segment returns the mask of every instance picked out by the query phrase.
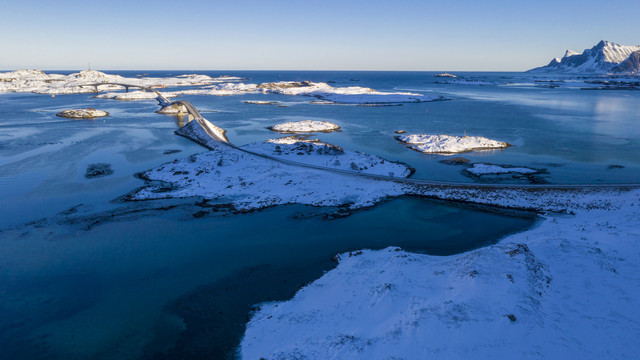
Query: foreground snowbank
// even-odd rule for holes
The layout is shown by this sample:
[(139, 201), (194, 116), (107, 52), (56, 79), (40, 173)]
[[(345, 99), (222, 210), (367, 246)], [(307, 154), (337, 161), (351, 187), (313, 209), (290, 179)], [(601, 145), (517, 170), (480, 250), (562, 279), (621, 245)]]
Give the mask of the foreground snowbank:
[(354, 86), (355, 87), (334, 87), (326, 83), (306, 81), (299, 82), (291, 81), (284, 81), (280, 82), (253, 84), (235, 83), (231, 83), (208, 86), (206, 89), (201, 89), (185, 90), (178, 93), (183, 94), (225, 96), (229, 95), (252, 94), (252, 93), (290, 95), (295, 95), (310, 96), (333, 103), (354, 104), (374, 104), (397, 103), (424, 102), (443, 100), (447, 100), (443, 97), (439, 96), (418, 94), (406, 92), (380, 92), (370, 88)]
[(499, 149), (509, 147), (510, 144), (477, 136), (461, 136), (439, 135), (415, 134), (398, 135), (398, 140), (408, 145), (412, 149), (425, 153), (433, 153), (452, 154), (476, 150)]
[(633, 358), (640, 350), (640, 315), (636, 308), (640, 300), (639, 278), (640, 234), (640, 190), (618, 192), (603, 191), (575, 197), (570, 209), (576, 216), (549, 216), (537, 228), (506, 238), (499, 244), (455, 256), (441, 257), (408, 253), (394, 248), (377, 251), (364, 250), (340, 255), (338, 267), (302, 289), (290, 301), (262, 304), (249, 322), (240, 350), (243, 359), (315, 358), (335, 359), (514, 358)]

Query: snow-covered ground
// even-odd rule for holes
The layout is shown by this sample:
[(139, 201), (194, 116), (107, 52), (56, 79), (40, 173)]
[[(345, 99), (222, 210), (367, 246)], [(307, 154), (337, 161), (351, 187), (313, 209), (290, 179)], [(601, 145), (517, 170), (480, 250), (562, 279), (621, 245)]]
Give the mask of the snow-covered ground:
[(465, 169), (467, 171), (475, 175), (496, 174), (516, 173), (525, 174), (531, 174), (536, 173), (539, 171), (534, 169), (522, 167), (504, 167), (492, 164), (488, 164), (476, 163), (472, 167)]
[(185, 106), (181, 104), (172, 103), (172, 104), (161, 107), (162, 108), (158, 110), (155, 112), (162, 114), (169, 114), (173, 115), (180, 114), (187, 114), (187, 110)]
[[(111, 92), (101, 93), (94, 96), (95, 98), (108, 99), (113, 99), (123, 101), (148, 100), (155, 99), (159, 96), (156, 93), (151, 91), (135, 90), (136, 91), (122, 92)], [(178, 95), (172, 92), (161, 92), (166, 98), (177, 97)]]
[(398, 140), (408, 145), (410, 148), (423, 153), (431, 153), (452, 154), (470, 151), (478, 150), (497, 149), (509, 147), (510, 144), (477, 136), (461, 136), (439, 135), (415, 134), (407, 134), (398, 136)]
[(307, 120), (300, 121), (280, 123), (268, 128), (271, 130), (284, 133), (298, 133), (321, 132), (330, 132), (335, 131), (341, 128), (337, 125), (327, 121)]
[(110, 114), (107, 112), (102, 110), (98, 110), (93, 108), (84, 108), (82, 109), (70, 109), (59, 112), (56, 115), (61, 117), (81, 119), (92, 118), (108, 116)]
[[(238, 81), (242, 78), (226, 76), (215, 78), (206, 75), (190, 74), (164, 78), (140, 77), (127, 78), (117, 75), (108, 74), (94, 70), (85, 70), (68, 75), (56, 74), (48, 74), (40, 70), (17, 70), (0, 74), (0, 92), (31, 92), (45, 94), (57, 94), (88, 93), (95, 92), (95, 87), (84, 85), (109, 82), (116, 83), (122, 83), (139, 86), (152, 87), (202, 86), (222, 82)], [(122, 87), (110, 85), (100, 85), (100, 90), (104, 91), (121, 89)]]
[[(246, 153), (210, 140), (196, 121), (192, 121), (180, 130), (181, 134), (209, 147), (211, 151), (178, 160), (143, 173), (142, 177), (152, 181), (162, 181), (162, 184), (152, 183), (133, 194), (131, 200), (200, 196), (234, 206), (237, 210), (252, 210), (276, 205), (294, 203), (322, 206), (346, 205), (352, 208), (370, 206), (390, 196), (397, 196), (404, 193), (403, 187), (395, 182), (379, 181), (350, 175), (288, 165)], [(340, 147), (312, 141), (292, 141), (290, 136), (283, 141), (270, 141), (245, 145), (243, 149), (301, 163), (338, 169), (389, 176), (407, 177), (412, 170), (403, 164), (387, 161), (377, 156), (344, 150)]]
[(374, 104), (420, 102), (426, 102), (446, 99), (440, 96), (419, 94), (407, 92), (380, 92), (370, 88), (354, 86), (352, 87), (334, 87), (326, 83), (305, 81), (300, 82), (290, 81), (283, 81), (281, 82), (253, 84), (237, 83), (229, 83), (209, 86), (204, 89), (197, 89), (180, 91), (179, 94), (212, 95), (219, 96), (236, 95), (257, 93), (268, 94), (293, 95), (309, 96), (333, 103), (356, 104)]
[[(640, 212), (640, 191), (601, 191), (572, 193), (568, 209), (576, 215), (547, 215), (537, 228), (505, 238), (499, 244), (457, 255), (444, 257), (414, 254), (393, 248), (378, 251), (364, 250), (340, 255), (338, 267), (302, 289), (289, 301), (262, 304), (249, 323), (239, 352), (244, 359), (322, 358), (327, 359), (523, 358), (634, 358), (640, 350), (640, 313), (636, 310), (640, 299), (640, 267), (636, 261), (640, 256), (640, 228), (636, 225)], [(536, 194), (551, 205), (555, 192)]]

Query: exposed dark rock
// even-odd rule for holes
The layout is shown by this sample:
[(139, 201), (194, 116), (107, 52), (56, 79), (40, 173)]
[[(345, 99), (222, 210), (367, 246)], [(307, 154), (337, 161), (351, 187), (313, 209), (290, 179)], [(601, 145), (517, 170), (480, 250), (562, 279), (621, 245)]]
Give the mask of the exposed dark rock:
[(460, 157), (452, 157), (450, 158), (444, 159), (440, 161), (440, 162), (444, 164), (455, 165), (461, 165), (466, 164), (470, 162), (468, 159)]
[(95, 163), (97, 164), (92, 164), (88, 165), (85, 175), (86, 178), (94, 178), (107, 176), (113, 174), (114, 172), (111, 168), (111, 164), (103, 163)]
[(301, 82), (291, 81), (289, 82), (282, 82), (276, 83), (272, 82), (268, 83), (263, 83), (256, 85), (260, 89), (279, 89), (288, 88), (307, 87), (312, 85), (312, 81), (303, 81)]
[(210, 213), (207, 211), (201, 210), (191, 215), (196, 218), (201, 218)]
[(183, 150), (174, 149), (170, 149), (172, 150), (167, 150), (162, 153), (164, 154), (173, 154), (181, 152)]

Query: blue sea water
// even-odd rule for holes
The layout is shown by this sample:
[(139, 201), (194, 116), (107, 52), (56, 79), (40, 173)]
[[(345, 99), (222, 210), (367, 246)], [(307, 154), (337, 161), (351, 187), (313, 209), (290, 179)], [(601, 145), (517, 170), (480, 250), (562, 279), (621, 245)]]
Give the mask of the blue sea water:
[[(226, 357), (237, 342), (250, 307), (258, 302), (290, 298), (298, 287), (318, 277), (335, 265), (330, 259), (339, 252), (395, 246), (436, 255), (451, 255), (491, 244), (510, 233), (526, 229), (535, 222), (530, 218), (463, 207), (405, 196), (333, 221), (326, 218), (333, 210), (290, 205), (239, 215), (225, 213), (197, 218), (197, 199), (133, 203), (117, 201), (121, 196), (144, 184), (133, 174), (205, 150), (195, 143), (172, 133), (181, 124), (177, 117), (156, 114), (156, 101), (122, 102), (92, 98), (90, 94), (48, 96), (33, 94), (0, 94), (0, 287), (0, 350), (16, 359), (207, 358)], [(467, 153), (462, 156), (472, 161), (546, 169), (543, 180), (552, 183), (636, 183), (640, 178), (640, 91), (585, 91), (577, 89), (534, 87), (527, 83), (531, 76), (519, 73), (462, 73), (466, 78), (509, 83), (503, 86), (437, 84), (431, 72), (376, 72), (118, 71), (121, 75), (171, 76), (187, 73), (242, 76), (249, 82), (296, 80), (334, 81), (333, 86), (366, 86), (382, 91), (406, 91), (447, 96), (451, 101), (372, 107), (309, 104), (309, 97), (276, 95), (186, 96), (210, 121), (227, 130), (230, 140), (239, 145), (274, 137), (266, 127), (282, 121), (317, 119), (338, 123), (343, 131), (319, 136), (323, 141), (409, 164), (416, 169), (415, 178), (467, 182), (479, 180), (465, 175), (462, 167), (440, 163), (444, 156), (422, 154), (405, 148), (394, 139), (396, 129), (417, 133), (483, 136), (511, 143), (515, 146), (501, 151)], [(110, 112), (109, 117), (92, 120), (69, 120), (54, 116), (58, 111), (76, 107), (92, 107)], [(88, 164), (109, 163), (114, 174), (92, 180), (84, 177)], [(287, 107), (244, 104), (243, 100), (273, 100), (283, 102)]]

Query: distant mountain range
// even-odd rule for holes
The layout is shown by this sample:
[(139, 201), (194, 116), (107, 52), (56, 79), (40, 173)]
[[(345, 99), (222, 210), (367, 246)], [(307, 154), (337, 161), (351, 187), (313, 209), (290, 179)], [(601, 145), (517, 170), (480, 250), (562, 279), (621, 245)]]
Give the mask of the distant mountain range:
[(551, 72), (574, 73), (601, 73), (640, 74), (640, 46), (625, 46), (602, 40), (596, 45), (590, 49), (585, 49), (582, 53), (578, 53), (571, 50), (567, 50), (562, 58), (555, 58), (547, 65), (529, 70), (529, 72)]

